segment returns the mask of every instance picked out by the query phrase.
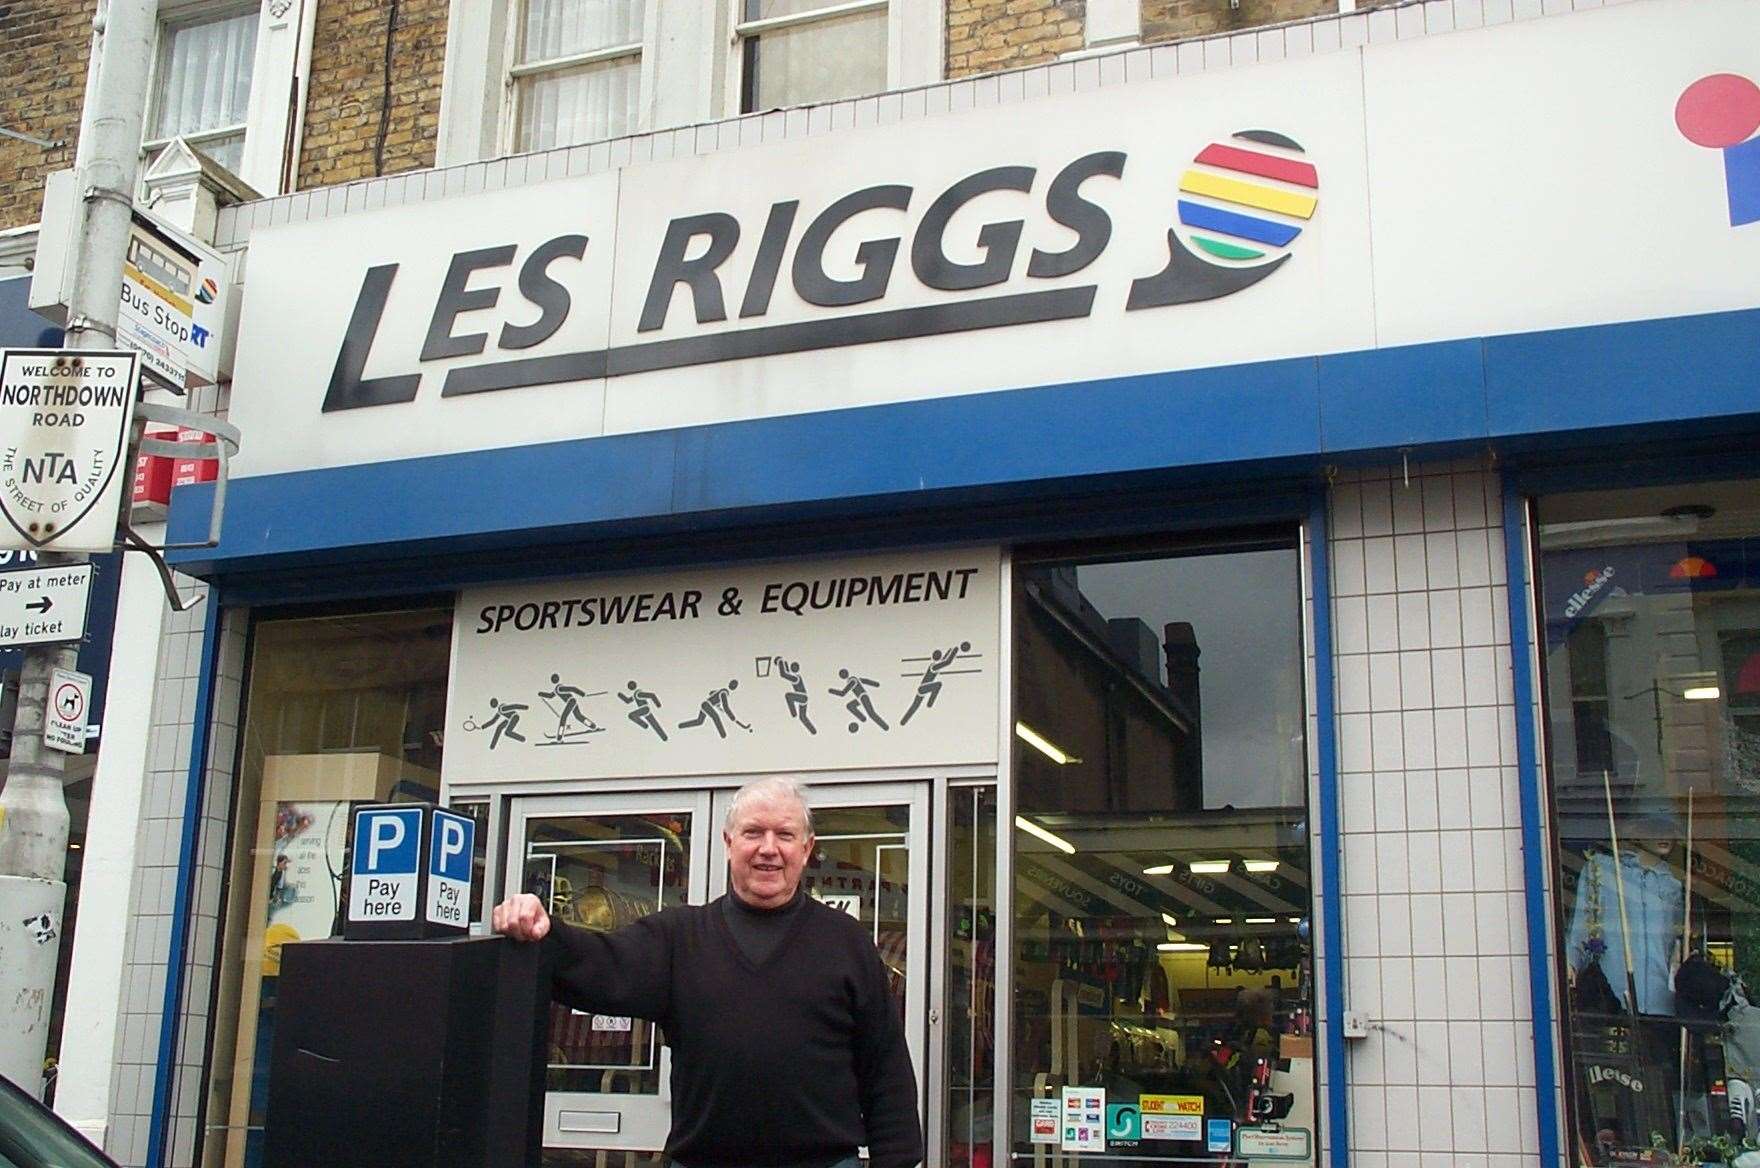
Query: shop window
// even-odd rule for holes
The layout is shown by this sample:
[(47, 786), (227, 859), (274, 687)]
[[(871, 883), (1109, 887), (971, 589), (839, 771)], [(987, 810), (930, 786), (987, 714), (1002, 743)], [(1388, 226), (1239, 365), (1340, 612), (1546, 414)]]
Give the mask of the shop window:
[(741, 112), (752, 112), (879, 93), (887, 89), (888, 0), (828, 3), (823, 0), (743, 0), (742, 20), (735, 29), (742, 51)]
[(1084, 1158), (1202, 1164), (1226, 1160), (1243, 1132), (1249, 1141), (1279, 1124), (1278, 1151), (1312, 1164), (1316, 1118), (1312, 1026), (1311, 883), (1298, 552), (1291, 541), (1209, 554), (1142, 555), (1016, 564), (1013, 602), (1016, 783), (1012, 1131), (1015, 1159), (1079, 1150)]
[(241, 171), (259, 20), (257, 4), (247, 6), (203, 10), (197, 15), (176, 17), (161, 21), (144, 147), (152, 155), (179, 135), (234, 173)]
[(524, 0), (517, 22), (517, 46), (508, 78), (513, 94), (514, 152), (536, 151), (633, 133), (639, 121), (645, 0)]
[(994, 1164), (995, 1000), (996, 954), (996, 788), (990, 784), (953, 787), (949, 793), (948, 983), (945, 1014), (947, 1084), (945, 1145), (949, 1168), (987, 1168)]
[(1748, 482), (1573, 493), (1542, 498), (1536, 505), (1549, 766), (1556, 845), (1575, 1163), (1587, 1165), (1627, 1163), (1683, 1148), (1691, 1162), (1728, 1163), (1726, 1152), (1756, 1138), (1754, 1095), (1760, 1074), (1760, 849), (1760, 485)]
[(438, 799), (452, 612), (448, 607), (344, 616), (259, 620), (253, 634), (234, 807), (226, 902), (216, 983), (205, 1144), (200, 1162), (213, 1168), (253, 1168), (260, 1163), (281, 945), (338, 934), (349, 863), (346, 848), (351, 804)]

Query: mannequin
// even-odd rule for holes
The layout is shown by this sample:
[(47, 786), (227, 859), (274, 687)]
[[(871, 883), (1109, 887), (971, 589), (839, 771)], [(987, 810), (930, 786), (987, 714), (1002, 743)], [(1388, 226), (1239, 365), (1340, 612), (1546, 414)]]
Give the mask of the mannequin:
[(1668, 864), (1676, 845), (1674, 835), (1654, 830), (1662, 825), (1650, 822), (1635, 826), (1652, 829), (1624, 844), (1618, 863), (1610, 852), (1599, 850), (1587, 854), (1579, 879), (1565, 946), (1573, 980), (1590, 962), (1597, 963), (1618, 998), (1627, 997), (1626, 940), (1622, 927), (1619, 884), (1623, 882), (1625, 917), (1630, 926), (1631, 975), (1637, 1001), (1626, 1004), (1641, 1015), (1672, 1015), (1675, 1009), (1672, 975), (1678, 953), (1685, 910), (1683, 885)]

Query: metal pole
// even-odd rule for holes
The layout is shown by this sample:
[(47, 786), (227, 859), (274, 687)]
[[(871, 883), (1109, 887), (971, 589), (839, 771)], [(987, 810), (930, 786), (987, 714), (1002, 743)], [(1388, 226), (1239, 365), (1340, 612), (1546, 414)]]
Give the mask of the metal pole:
[[(31, 1093), (40, 1095), (66, 892), (64, 876), (70, 822), (64, 792), (66, 754), (44, 748), (43, 734), (51, 670), (76, 666), (77, 645), (33, 647), (25, 652), (7, 778), (0, 792), (0, 1072)], [(77, 246), (67, 300), (66, 350), (113, 350), (122, 290), (122, 269), (130, 231), (150, 59), (156, 24), (157, 0), (99, 0), (75, 163), (78, 173)], [(40, 552), (42, 565), (83, 563), (84, 554)]]

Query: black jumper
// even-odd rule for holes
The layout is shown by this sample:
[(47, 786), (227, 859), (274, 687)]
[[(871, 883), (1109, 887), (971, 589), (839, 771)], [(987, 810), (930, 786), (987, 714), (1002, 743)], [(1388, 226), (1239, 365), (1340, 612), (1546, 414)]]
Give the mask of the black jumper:
[[(728, 921), (733, 912), (770, 915), (737, 902), (670, 908), (607, 934), (555, 923), (547, 941), (554, 958), (555, 1000), (585, 1012), (642, 1017), (659, 1024), (672, 1051), (672, 1121), (665, 1152), (686, 1168), (823, 1168), (868, 1146), (872, 1168), (914, 1168), (924, 1156), (915, 1080), (902, 1028), (874, 942), (856, 919), (797, 893), (796, 901), (771, 912), (787, 922), (741, 921), (738, 937)], [(749, 951), (768, 948), (768, 957), (754, 962)]]

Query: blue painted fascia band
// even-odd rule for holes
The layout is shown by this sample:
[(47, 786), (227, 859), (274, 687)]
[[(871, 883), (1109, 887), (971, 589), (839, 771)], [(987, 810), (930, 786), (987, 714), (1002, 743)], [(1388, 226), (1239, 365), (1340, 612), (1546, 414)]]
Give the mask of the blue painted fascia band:
[(147, 1168), (162, 1168), (170, 1162), (171, 1099), (177, 1072), (177, 1046), (181, 1031), (185, 967), (191, 928), (191, 917), (213, 717), (214, 682), (217, 671), (219, 634), (222, 614), (218, 591), (211, 588), (207, 596), (200, 671), (193, 712), (192, 750), (188, 766), (175, 898), (166, 963), (166, 976), (145, 1164)]
[(1340, 878), (1341, 830), (1329, 568), (1327, 493), (1323, 488), (1312, 493), (1308, 521), (1314, 666), (1322, 902), (1321, 921), (1324, 939), (1326, 1064), (1327, 1068), (1326, 1112), (1331, 1168), (1349, 1168), (1348, 1091), (1344, 1027), (1344, 989), (1345, 967), (1342, 936), (1343, 899)]
[[(1753, 434), (1760, 426), (1760, 395), (1749, 355), (1760, 349), (1760, 308), (1741, 311), (1446, 341), (938, 397), (868, 406), (243, 477), (230, 484), (221, 547), (175, 551), (170, 558), (184, 571), (210, 577), (494, 548), (523, 551), (622, 535), (744, 526), (750, 521), (888, 513), (1171, 485), (1190, 487), (1312, 474), (1328, 463), (1367, 462), (1406, 450), (1428, 459), (1472, 452), (1597, 448), (1616, 435)], [(198, 543), (206, 537), (214, 491), (210, 483), (176, 490), (169, 525), (173, 543)], [(387, 427), (411, 424), (398, 405), (375, 414)], [(274, 434), (244, 434), (245, 444), (274, 442)]]
[(1524, 879), (1524, 892), (1535, 1069), (1536, 1110), (1541, 1168), (1555, 1168), (1559, 1164), (1560, 1132), (1557, 1099), (1554, 987), (1547, 905), (1545, 823), (1534, 719), (1536, 688), (1531, 653), (1530, 609), (1531, 591), (1527, 583), (1527, 542), (1524, 498), (1506, 480), (1502, 496), (1506, 570)]

